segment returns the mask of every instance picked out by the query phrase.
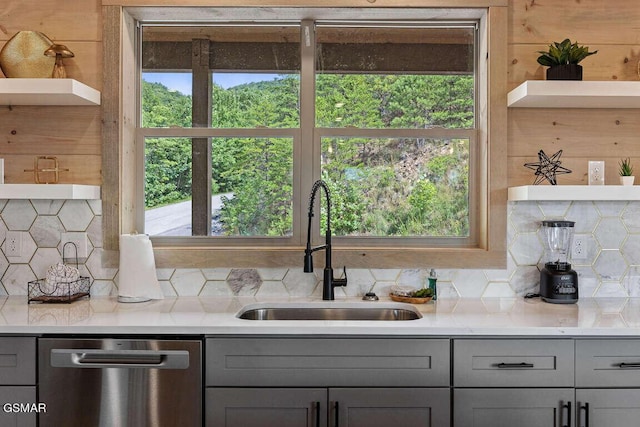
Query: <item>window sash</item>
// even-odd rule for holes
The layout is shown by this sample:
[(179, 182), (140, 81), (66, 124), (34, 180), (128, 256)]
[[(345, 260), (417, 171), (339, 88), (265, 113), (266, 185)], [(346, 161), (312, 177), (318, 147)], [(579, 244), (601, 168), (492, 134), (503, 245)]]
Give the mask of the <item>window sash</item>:
[[(299, 24), (301, 28), (300, 107), (300, 128), (296, 129), (176, 128), (139, 128), (136, 135), (137, 155), (137, 165), (144, 165), (144, 140), (149, 137), (173, 137), (206, 138), (216, 137), (289, 136), (294, 139), (293, 156), (293, 214), (292, 237), (171, 236), (152, 236), (154, 244), (172, 246), (188, 246), (192, 244), (199, 246), (266, 246), (270, 245), (289, 246), (300, 245), (306, 241), (306, 229), (301, 219), (306, 220), (304, 197), (301, 192), (309, 190), (311, 183), (321, 177), (321, 138), (327, 136), (405, 137), (436, 138), (463, 138), (469, 140), (469, 233), (469, 237), (365, 237), (347, 236), (334, 238), (336, 246), (345, 245), (356, 247), (374, 246), (385, 247), (473, 247), (478, 241), (477, 201), (478, 181), (474, 178), (479, 160), (476, 141), (477, 129), (447, 129), (441, 128), (419, 129), (369, 129), (347, 128), (316, 128), (315, 114), (316, 44), (314, 28), (319, 25), (338, 26), (348, 26), (358, 25), (358, 21), (326, 22), (303, 19)], [(138, 206), (144, 206), (144, 166), (138, 168), (137, 200)], [(379, 25), (396, 28), (406, 28), (408, 24), (394, 21), (382, 22), (360, 21), (363, 26)], [(144, 209), (136, 211), (136, 222), (138, 229), (144, 229)], [(312, 241), (319, 244), (321, 232), (317, 223), (313, 229)], [(410, 27), (434, 25), (426, 21), (411, 23)], [(477, 98), (474, 102), (474, 126), (477, 126)], [(311, 140), (310, 144), (304, 146), (302, 140)], [(474, 43), (476, 52), (478, 40), (476, 35)], [(474, 70), (478, 69), (476, 53)], [(467, 21), (466, 26), (475, 25)]]
[[(473, 178), (477, 173), (478, 154), (477, 131), (472, 129), (368, 129), (346, 128), (315, 128), (312, 146), (303, 146), (300, 137), (300, 129), (230, 129), (204, 128), (139, 128), (136, 134), (137, 158), (138, 164), (144, 164), (144, 142), (146, 138), (160, 137), (164, 138), (275, 137), (291, 138), (293, 142), (293, 215), (292, 236), (284, 237), (241, 237), (219, 236), (151, 236), (154, 244), (178, 246), (205, 246), (209, 245), (232, 246), (266, 246), (270, 245), (291, 246), (302, 244), (306, 239), (306, 224), (301, 224), (301, 218), (307, 219), (305, 197), (300, 196), (301, 170), (311, 170), (313, 176), (319, 178), (321, 174), (321, 141), (323, 137), (357, 137), (390, 138), (396, 137), (438, 139), (469, 139), (469, 207), (470, 235), (466, 237), (361, 237), (351, 236), (335, 237), (334, 241), (337, 246), (365, 247), (370, 246), (393, 247), (472, 247), (477, 244), (477, 202), (478, 180)], [(137, 179), (137, 201), (140, 206), (144, 206), (144, 167), (140, 167)], [(136, 223), (138, 230), (144, 230), (145, 218), (144, 208), (137, 211)], [(313, 227), (313, 239), (317, 244), (321, 239), (321, 234), (317, 227)]]
[[(300, 165), (301, 142), (299, 129), (229, 129), (207, 128), (139, 128), (136, 133), (136, 154), (137, 164), (144, 165), (144, 142), (146, 138), (159, 137), (164, 138), (210, 138), (221, 137), (226, 138), (261, 137), (292, 138), (293, 146), (293, 214), (292, 235), (285, 237), (258, 237), (206, 236), (151, 236), (155, 244), (173, 246), (209, 246), (213, 245), (228, 246), (257, 246), (280, 245), (288, 246), (301, 244), (300, 229), (300, 213), (298, 208), (300, 195), (299, 175)], [(140, 166), (136, 182), (136, 195), (138, 206), (144, 206), (144, 196), (145, 168)], [(139, 209), (136, 213), (136, 225), (139, 230), (144, 230), (145, 220), (145, 209)]]
[(405, 237), (391, 236), (386, 237), (382, 236), (333, 236), (333, 243), (339, 246), (362, 247), (372, 246), (383, 247), (473, 247), (478, 244), (478, 229), (477, 225), (478, 209), (478, 199), (476, 195), (479, 190), (479, 180), (474, 178), (478, 173), (479, 152), (477, 141), (477, 129), (447, 129), (443, 128), (421, 129), (369, 129), (347, 128), (316, 128), (314, 132), (313, 155), (314, 160), (312, 165), (314, 177), (321, 177), (321, 163), (322, 137), (348, 137), (393, 138), (397, 137), (435, 139), (469, 139), (469, 167), (468, 192), (469, 237), (436, 237), (414, 236)]

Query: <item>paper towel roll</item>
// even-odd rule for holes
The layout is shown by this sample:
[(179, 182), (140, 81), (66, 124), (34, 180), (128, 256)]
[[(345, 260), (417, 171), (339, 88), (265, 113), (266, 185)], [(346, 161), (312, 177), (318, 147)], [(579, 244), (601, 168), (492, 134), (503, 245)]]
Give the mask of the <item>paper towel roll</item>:
[(140, 302), (147, 301), (151, 299), (163, 299), (164, 297), (157, 278), (155, 263), (152, 245), (148, 235), (140, 234), (124, 234), (119, 237), (120, 251), (119, 276), (119, 285), (118, 302)]

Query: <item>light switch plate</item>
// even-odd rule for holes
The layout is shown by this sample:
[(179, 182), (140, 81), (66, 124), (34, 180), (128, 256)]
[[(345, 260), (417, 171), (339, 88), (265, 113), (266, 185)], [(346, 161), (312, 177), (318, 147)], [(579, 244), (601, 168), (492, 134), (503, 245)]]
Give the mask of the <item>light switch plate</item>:
[(589, 161), (588, 172), (588, 185), (605, 185), (604, 168), (605, 166), (604, 161)]

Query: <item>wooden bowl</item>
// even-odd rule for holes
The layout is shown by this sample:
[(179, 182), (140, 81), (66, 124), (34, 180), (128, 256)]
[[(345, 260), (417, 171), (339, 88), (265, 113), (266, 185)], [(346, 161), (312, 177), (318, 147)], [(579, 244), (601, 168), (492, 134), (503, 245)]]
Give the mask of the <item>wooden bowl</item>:
[(390, 293), (389, 295), (392, 300), (398, 302), (402, 302), (416, 304), (423, 304), (428, 302), (432, 300), (432, 297), (415, 297), (401, 296)]

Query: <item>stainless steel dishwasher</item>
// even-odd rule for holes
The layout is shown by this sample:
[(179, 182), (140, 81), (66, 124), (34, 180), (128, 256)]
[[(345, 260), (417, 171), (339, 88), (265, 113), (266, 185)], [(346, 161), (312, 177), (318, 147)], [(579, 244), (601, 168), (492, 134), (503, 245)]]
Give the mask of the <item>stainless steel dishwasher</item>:
[(96, 426), (100, 427), (151, 426), (202, 426), (202, 344), (200, 340), (134, 339), (40, 338), (38, 342), (39, 394), (38, 401), (46, 404), (46, 412), (39, 413), (39, 426)]

